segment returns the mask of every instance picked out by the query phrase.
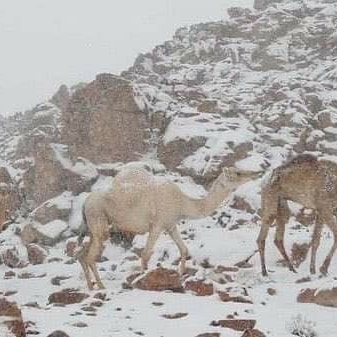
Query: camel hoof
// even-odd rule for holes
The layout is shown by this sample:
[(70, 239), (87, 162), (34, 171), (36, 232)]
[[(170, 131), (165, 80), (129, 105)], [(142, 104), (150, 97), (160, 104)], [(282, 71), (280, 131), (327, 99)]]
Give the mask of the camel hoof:
[(310, 268), (310, 273), (311, 275), (315, 275), (316, 273), (316, 272), (315, 268)]
[(327, 268), (326, 268), (322, 266), (320, 269), (321, 274), (324, 276), (325, 276), (329, 273), (328, 272)]

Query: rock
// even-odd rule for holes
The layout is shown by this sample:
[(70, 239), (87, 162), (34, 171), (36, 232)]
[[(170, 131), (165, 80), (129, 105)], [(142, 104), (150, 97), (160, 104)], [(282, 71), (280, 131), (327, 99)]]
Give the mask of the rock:
[(15, 212), (19, 207), (19, 196), (17, 187), (14, 183), (6, 167), (0, 167), (0, 233), (4, 229)]
[(291, 250), (291, 260), (293, 263), (295, 267), (299, 267), (302, 262), (304, 262), (307, 256), (308, 252), (310, 248), (310, 244), (306, 243), (298, 244), (299, 243), (294, 243)]
[(20, 236), (21, 240), (24, 245), (28, 245), (32, 243), (35, 243), (39, 241), (39, 236), (37, 232), (31, 223), (25, 225), (20, 234)]
[(8, 279), (12, 278), (16, 276), (16, 273), (14, 271), (10, 270), (11, 271), (6, 271), (4, 277), (4, 279)]
[(35, 265), (44, 263), (45, 260), (47, 255), (45, 251), (39, 246), (35, 244), (29, 244), (27, 247), (28, 259), (31, 264)]
[(71, 194), (66, 192), (55, 198), (49, 200), (45, 202), (31, 213), (30, 217), (34, 220), (38, 222), (43, 225), (51, 221), (58, 219), (66, 222), (69, 220), (69, 216), (71, 211), (71, 207), (72, 207), (70, 198)]
[(0, 298), (0, 316), (1, 324), (2, 324), (7, 327), (8, 331), (17, 337), (25, 337), (26, 335), (24, 324), (22, 318), (21, 310), (18, 307), (16, 303), (7, 301), (8, 300), (4, 298)]
[(55, 276), (57, 277), (53, 277), (51, 280), (51, 284), (54, 285), (59, 286), (61, 285), (61, 281), (66, 280), (72, 278), (69, 276)]
[(247, 329), (242, 336), (243, 337), (266, 337), (266, 335), (259, 330), (255, 329)]
[(213, 326), (219, 326), (237, 331), (244, 331), (248, 329), (253, 329), (256, 323), (256, 320), (244, 319), (225, 319), (227, 320), (212, 321), (211, 324)]
[(335, 286), (334, 288), (328, 289), (319, 290), (315, 289), (310, 289), (308, 288), (303, 290), (303, 288), (297, 298), (297, 302), (302, 303), (311, 303), (323, 306), (332, 307), (333, 307), (337, 308), (337, 289)]
[(75, 241), (68, 241), (66, 244), (65, 252), (68, 257), (74, 257), (77, 246), (77, 242)]
[(72, 326), (81, 328), (88, 327), (88, 325), (84, 322), (76, 322), (72, 324)]
[(57, 92), (52, 96), (51, 101), (54, 104), (59, 108), (62, 110), (65, 110), (70, 99), (70, 94), (67, 86), (63, 84), (59, 87), (59, 88)]
[(18, 279), (25, 279), (38, 278), (42, 278), (46, 276), (47, 275), (46, 273), (38, 274), (38, 275), (28, 272), (23, 272), (18, 275)]
[(69, 337), (69, 335), (63, 331), (59, 330), (57, 330), (53, 332), (46, 337)]
[(156, 291), (171, 290), (175, 292), (183, 292), (183, 287), (181, 281), (180, 276), (177, 271), (159, 267), (147, 273), (139, 279), (136, 278), (136, 280), (131, 282), (132, 287), (144, 290), (154, 290)]
[(182, 139), (177, 139), (172, 141), (168, 143), (160, 143), (158, 147), (158, 156), (160, 161), (170, 170), (177, 170), (178, 167), (182, 162), (185, 158), (192, 154), (201, 147), (205, 145), (206, 141), (206, 138), (201, 136), (197, 136), (187, 141)]
[(85, 299), (89, 297), (89, 295), (84, 293), (79, 292), (75, 289), (64, 289), (64, 290), (57, 292), (51, 294), (48, 299), (49, 303), (62, 304), (66, 305), (70, 304), (79, 303), (83, 301)]
[(274, 296), (278, 293), (277, 292), (274, 288), (269, 288), (268, 287), (267, 292), (270, 296)]
[(208, 296), (213, 295), (214, 291), (214, 288), (213, 283), (208, 283), (203, 280), (189, 280), (191, 281), (186, 281), (184, 286), (185, 288), (185, 290), (189, 290), (193, 292), (198, 296)]
[(95, 294), (94, 297), (94, 298), (98, 299), (102, 301), (106, 301), (107, 299), (107, 295), (108, 294), (99, 292)]
[[(71, 191), (76, 195), (85, 192), (89, 192), (92, 186), (96, 181), (98, 177), (97, 171), (92, 163), (85, 159), (77, 157), (71, 160), (68, 147), (62, 144), (50, 144), (41, 142), (37, 145), (34, 153), (35, 165), (33, 171), (31, 180), (28, 185), (34, 184), (31, 192), (36, 203), (39, 204), (49, 199), (55, 198), (65, 191)], [(68, 212), (65, 208), (64, 212)]]
[(64, 234), (68, 228), (68, 224), (61, 220), (54, 220), (44, 225), (34, 222), (28, 223), (24, 228), (21, 234), (21, 239), (23, 244), (38, 243), (43, 245), (52, 246), (64, 238)]
[(62, 131), (62, 142), (69, 145), (70, 153), (72, 157), (79, 156), (87, 158), (95, 163), (99, 163), (119, 161), (126, 162), (139, 159), (139, 154), (145, 153), (148, 148), (147, 140), (148, 136), (146, 132), (150, 125), (146, 115), (142, 110), (145, 109), (145, 104), (142, 100), (141, 95), (131, 82), (120, 77), (110, 74), (99, 74), (94, 81), (90, 83), (82, 89), (76, 91), (71, 97), (67, 107), (62, 116), (63, 125), (68, 125)]
[(244, 211), (248, 213), (253, 214), (255, 213), (255, 211), (249, 203), (242, 197), (235, 195), (232, 203), (231, 206), (232, 207), (236, 209)]
[(2, 252), (1, 256), (3, 263), (7, 266), (11, 268), (22, 268), (27, 265), (26, 264), (26, 263), (21, 260), (17, 249), (14, 246), (13, 248), (9, 248)]
[(198, 110), (199, 112), (212, 113), (217, 113), (221, 112), (221, 111), (218, 106), (218, 102), (215, 100), (205, 100), (198, 106)]
[(239, 296), (234, 296), (227, 292), (223, 291), (218, 291), (218, 295), (219, 295), (221, 301), (225, 302), (229, 302), (244, 303), (253, 304), (253, 302), (248, 298), (243, 296), (237, 295)]
[(5, 292), (4, 295), (5, 296), (7, 297), (10, 296), (17, 294), (19, 292), (16, 290), (9, 290)]
[(311, 277), (309, 275), (308, 277), (304, 277), (297, 280), (296, 279), (296, 283), (303, 283), (310, 282), (311, 281)]
[(178, 319), (184, 317), (185, 317), (189, 314), (187, 313), (177, 313), (173, 314), (165, 314), (161, 316), (167, 319)]

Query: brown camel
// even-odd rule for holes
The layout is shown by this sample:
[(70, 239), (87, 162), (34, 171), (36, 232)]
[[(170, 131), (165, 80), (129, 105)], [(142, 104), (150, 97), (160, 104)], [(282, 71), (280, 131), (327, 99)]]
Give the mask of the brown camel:
[(290, 212), (287, 202), (288, 200), (301, 204), (305, 207), (316, 210), (317, 216), (311, 243), (312, 249), (310, 265), (310, 273), (315, 274), (316, 255), (320, 240), (323, 224), (326, 224), (332, 232), (334, 237), (334, 243), (329, 253), (326, 257), (320, 269), (321, 273), (326, 274), (332, 258), (337, 247), (337, 228), (333, 213), (337, 205), (337, 164), (327, 160), (319, 160), (315, 157), (311, 155), (300, 155), (289, 162), (275, 169), (268, 181), (262, 189), (261, 197), (262, 201), (262, 223), (260, 232), (257, 240), (261, 261), (262, 273), (265, 277), (267, 274), (265, 263), (265, 240), (267, 236), (270, 225), (276, 220), (276, 231), (274, 243), (287, 263), (290, 270), (296, 272), (284, 248), (284, 242), (285, 226), (290, 216)]

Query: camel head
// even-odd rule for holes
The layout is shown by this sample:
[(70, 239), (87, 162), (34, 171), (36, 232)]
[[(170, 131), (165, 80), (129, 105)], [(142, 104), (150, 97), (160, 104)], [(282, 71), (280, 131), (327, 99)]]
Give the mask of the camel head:
[(219, 183), (225, 187), (231, 187), (235, 188), (251, 180), (255, 179), (261, 175), (261, 172), (255, 172), (243, 170), (238, 169), (234, 167), (232, 167), (226, 168), (228, 167), (224, 168), (217, 180), (218, 182)]

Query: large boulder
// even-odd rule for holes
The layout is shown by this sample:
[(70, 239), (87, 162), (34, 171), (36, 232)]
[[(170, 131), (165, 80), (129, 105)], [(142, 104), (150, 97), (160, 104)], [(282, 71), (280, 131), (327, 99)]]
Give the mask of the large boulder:
[(34, 200), (37, 205), (47, 200), (55, 197), (65, 191), (72, 191), (76, 194), (89, 191), (94, 182), (97, 180), (98, 174), (94, 165), (87, 160), (82, 158), (77, 158), (73, 162), (68, 155), (68, 148), (65, 144), (60, 144), (44, 142), (40, 142), (35, 148), (34, 155), (34, 164), (25, 173), (23, 177), (26, 197)]
[(65, 144), (69, 144), (70, 154), (75, 157), (82, 156), (96, 163), (102, 163), (112, 161), (121, 161), (125, 162), (138, 159), (140, 154), (146, 153), (149, 144), (147, 144), (149, 123), (147, 116), (142, 110), (144, 107), (141, 95), (131, 82), (120, 77), (109, 74), (99, 74), (95, 80), (82, 89), (76, 91), (72, 96), (62, 117), (64, 127), (62, 131), (62, 140)]

